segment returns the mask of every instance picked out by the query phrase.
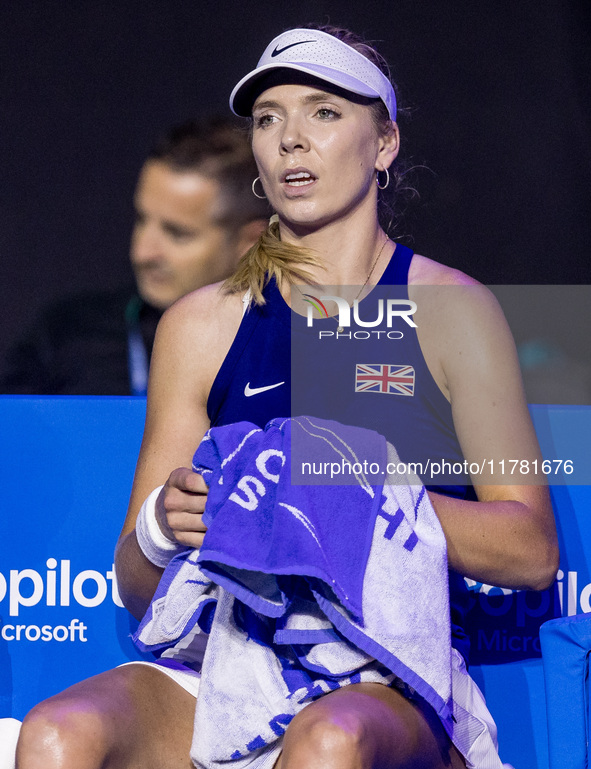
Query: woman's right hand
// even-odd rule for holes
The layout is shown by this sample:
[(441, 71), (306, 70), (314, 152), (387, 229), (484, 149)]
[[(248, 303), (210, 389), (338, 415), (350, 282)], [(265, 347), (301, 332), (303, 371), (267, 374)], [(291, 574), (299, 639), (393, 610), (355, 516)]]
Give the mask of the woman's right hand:
[(161, 530), (167, 538), (180, 544), (194, 548), (199, 548), (202, 544), (206, 528), (202, 521), (202, 517), (206, 503), (208, 488), (201, 475), (185, 467), (173, 470), (161, 491), (156, 502), (156, 517)]

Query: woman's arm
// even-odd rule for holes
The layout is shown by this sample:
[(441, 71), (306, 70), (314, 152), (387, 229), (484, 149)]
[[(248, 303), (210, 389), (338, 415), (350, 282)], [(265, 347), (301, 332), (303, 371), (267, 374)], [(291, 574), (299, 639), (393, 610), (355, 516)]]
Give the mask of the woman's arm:
[(240, 297), (221, 294), (218, 286), (209, 286), (183, 298), (166, 312), (158, 327), (151, 364), (145, 429), (134, 479), (128, 511), (117, 547), (115, 560), (119, 590), (125, 606), (138, 618), (144, 615), (163, 571), (145, 557), (138, 544), (135, 531), (137, 515), (144, 500), (156, 486), (165, 485), (156, 502), (156, 519), (165, 535), (181, 544), (198, 548), (201, 544), (205, 528), (201, 522), (207, 489), (201, 477), (190, 471), (192, 457), (209, 424), (206, 407), (210, 388), (240, 323), (241, 305)]
[[(460, 284), (424, 289), (423, 303), (428, 296), (429, 311), (423, 314), (424, 327), (421, 339), (430, 350), (434, 376), (451, 401), (455, 428), (466, 460), (485, 468), (485, 473), (472, 476), (478, 502), (464, 501), (435, 494), (430, 495), (447, 539), (449, 565), (461, 574), (486, 583), (515, 588), (544, 589), (551, 583), (558, 567), (558, 551), (555, 524), (544, 474), (533, 474), (534, 460), (541, 466), (540, 451), (525, 399), (514, 342), (503, 314), (494, 296), (484, 287), (462, 276)], [(529, 468), (531, 472), (522, 474), (521, 470)], [(518, 466), (509, 460), (519, 460)]]

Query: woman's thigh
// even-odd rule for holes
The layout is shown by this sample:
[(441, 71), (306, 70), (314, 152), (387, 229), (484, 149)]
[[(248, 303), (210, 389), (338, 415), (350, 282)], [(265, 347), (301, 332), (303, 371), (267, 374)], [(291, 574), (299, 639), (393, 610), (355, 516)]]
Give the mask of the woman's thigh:
[(304, 766), (311, 769), (465, 769), (465, 762), (451, 742), (434, 711), (426, 704), (417, 703), (406, 698), (396, 689), (377, 684), (355, 684), (330, 693), (308, 706), (294, 718), (285, 735), (282, 753), (276, 765), (276, 769), (293, 769)]
[(191, 769), (190, 753), (195, 706), (195, 698), (164, 673), (145, 665), (127, 665), (90, 678), (39, 704), (25, 717), (17, 749), (17, 769), (97, 769)]

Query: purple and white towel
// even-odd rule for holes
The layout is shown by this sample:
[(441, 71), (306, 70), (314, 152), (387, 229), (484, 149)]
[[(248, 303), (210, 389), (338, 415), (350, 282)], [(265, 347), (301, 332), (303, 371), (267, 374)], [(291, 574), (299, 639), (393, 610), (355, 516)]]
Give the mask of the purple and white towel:
[(194, 456), (194, 467), (210, 485), (204, 521), (208, 528), (202, 548), (181, 553), (166, 568), (154, 599), (134, 638), (139, 648), (152, 651), (169, 647), (188, 635), (209, 635), (203, 658), (191, 757), (197, 767), (216, 767), (232, 760), (237, 767), (271, 768), (281, 747), (280, 739), (292, 718), (313, 699), (336, 688), (358, 682), (376, 682), (410, 687), (432, 705), (451, 736), (452, 731), (450, 615), (445, 537), (425, 490), (416, 476), (386, 476), (384, 485), (375, 483), (360, 468), (348, 485), (297, 485), (291, 482), (292, 446), (297, 442), (298, 454), (324, 462), (348, 462), (359, 469), (368, 455), (380, 468), (399, 464), (396, 452), (382, 437), (370, 431), (308, 417), (272, 421), (262, 430), (246, 422), (210, 429)]

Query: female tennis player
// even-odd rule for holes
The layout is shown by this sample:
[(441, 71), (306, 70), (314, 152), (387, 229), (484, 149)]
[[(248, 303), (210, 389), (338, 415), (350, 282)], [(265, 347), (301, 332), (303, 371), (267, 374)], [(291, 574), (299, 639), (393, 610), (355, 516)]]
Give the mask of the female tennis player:
[[(290, 317), (306, 314), (312, 298), (338, 291), (350, 306), (367, 305), (378, 286), (397, 285), (417, 307), (402, 336), (374, 335), (379, 343), (364, 360), (355, 352), (338, 356), (340, 365), (353, 367), (341, 381), (350, 412), (367, 410), (365, 398), (373, 400), (368, 426), (381, 431), (403, 456), (414, 452), (468, 468), (473, 477), (429, 487), (428, 494), (447, 541), (451, 609), (454, 727), (446, 730), (432, 708), (404, 683), (354, 683), (309, 701), (268, 749), (253, 749), (250, 766), (306, 769), (500, 767), (494, 723), (465, 667), (466, 639), (462, 626), (465, 576), (485, 583), (516, 588), (543, 589), (553, 581), (558, 559), (555, 527), (547, 489), (533, 477), (498, 476), (503, 459), (535, 460), (540, 454), (526, 406), (513, 341), (493, 295), (471, 278), (393, 242), (379, 222), (381, 196), (397, 186), (396, 160), (399, 148), (395, 92), (381, 55), (350, 32), (326, 27), (288, 30), (269, 43), (256, 68), (240, 80), (230, 97), (233, 111), (252, 120), (252, 146), (259, 171), (252, 193), (266, 196), (277, 216), (230, 281), (189, 294), (167, 311), (158, 330), (150, 376), (147, 419), (128, 513), (116, 554), (119, 589), (127, 608), (140, 619), (150, 604), (165, 564), (184, 547), (200, 548), (206, 529), (202, 520), (208, 489), (201, 476), (189, 469), (197, 444), (208, 428), (246, 420), (263, 427), (271, 418), (291, 415), (289, 337)], [(189, 769), (197, 698), (203, 649), (186, 645), (154, 663), (131, 663), (90, 679), (37, 706), (25, 720), (17, 753), (18, 769), (98, 768)], [(336, 311), (325, 305), (326, 312), (312, 317), (337, 345), (350, 341)], [(354, 378), (353, 368), (369, 359), (381, 383), (372, 389)], [(322, 382), (312, 381), (309, 392), (321, 395)], [(334, 346), (313, 354), (330, 359)], [(391, 369), (396, 363), (406, 366), (404, 377)]]

